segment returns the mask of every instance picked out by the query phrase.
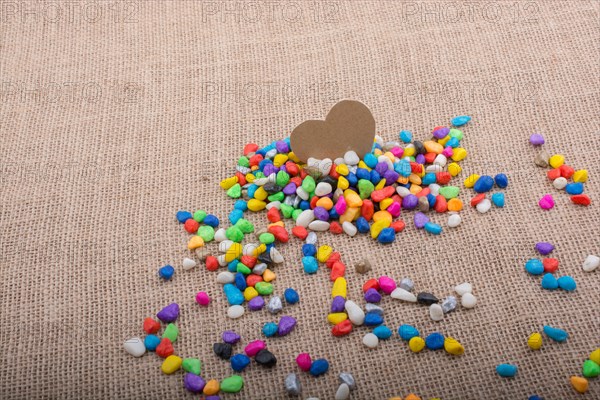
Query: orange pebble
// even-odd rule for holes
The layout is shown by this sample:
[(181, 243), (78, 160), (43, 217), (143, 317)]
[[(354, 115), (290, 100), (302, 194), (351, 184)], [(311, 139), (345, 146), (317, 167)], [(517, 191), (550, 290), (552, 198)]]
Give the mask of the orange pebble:
[(202, 392), (206, 395), (214, 395), (218, 393), (220, 389), (220, 385), (218, 381), (213, 379), (207, 382)]
[(412, 394), (410, 394), (404, 399), (407, 400), (421, 400), (421, 398), (420, 397), (416, 395), (411, 393)]
[(316, 206), (321, 207), (327, 210), (329, 210), (333, 207), (333, 203), (331, 199), (328, 197), (322, 197), (324, 198), (320, 198), (316, 203)]
[(580, 393), (585, 393), (588, 389), (589, 384), (588, 380), (582, 377), (574, 376), (573, 375), (570, 379), (571, 384), (576, 391)]
[(463, 207), (463, 204), (461, 200), (457, 198), (453, 198), (448, 201), (447, 206), (449, 211), (461, 211)]

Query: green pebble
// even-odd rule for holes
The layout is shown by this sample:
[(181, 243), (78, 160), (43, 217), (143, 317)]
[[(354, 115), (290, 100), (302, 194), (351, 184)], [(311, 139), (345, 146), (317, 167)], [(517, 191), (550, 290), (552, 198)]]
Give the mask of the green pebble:
[(207, 214), (204, 210), (198, 210), (194, 212), (193, 217), (194, 220), (200, 223), (202, 223)]
[(591, 360), (586, 360), (583, 364), (582, 370), (582, 374), (587, 378), (594, 378), (599, 376), (600, 374), (600, 365), (599, 365), (595, 362)]
[(177, 339), (179, 331), (176, 325), (172, 323), (169, 323), (165, 329), (164, 334), (163, 332), (162, 338), (166, 338), (170, 339), (170, 341), (174, 343)]
[(439, 194), (443, 196), (446, 200), (450, 199), (455, 198), (458, 196), (460, 190), (459, 187), (453, 186), (444, 186), (446, 187), (441, 187), (439, 190)]
[(250, 268), (243, 264), (244, 263), (239, 262), (236, 267), (237, 272), (239, 272), (245, 275), (247, 275), (251, 273), (252, 271)]
[(246, 167), (250, 167), (249, 160), (247, 157), (243, 156), (241, 156), (238, 160), (238, 165), (241, 166)]
[(291, 218), (294, 211), (294, 209), (292, 206), (284, 204), (281, 204), (280, 209), (282, 213), (284, 218)]
[(254, 232), (254, 225), (249, 221), (245, 219), (242, 218), (238, 220), (234, 226), (241, 230), (241, 232), (245, 234)]
[(236, 393), (240, 391), (244, 385), (244, 381), (242, 377), (238, 375), (233, 375), (229, 377), (222, 380), (220, 384), (220, 388), (222, 392), (229, 393)]
[(463, 132), (460, 130), (455, 128), (451, 128), (449, 132), (449, 136), (452, 138), (457, 138), (458, 140), (462, 140), (463, 138)]
[(263, 174), (261, 171), (257, 171), (255, 174), (255, 176), (257, 179), (264, 178), (265, 178), (264, 172)]
[(304, 211), (300, 209), (295, 209), (292, 213), (292, 217), (295, 221), (297, 219), (299, 215)]
[(229, 197), (233, 198), (237, 198), (241, 197), (241, 193), (242, 191), (241, 187), (239, 183), (237, 183), (229, 189), (226, 192)]
[(279, 186), (283, 187), (289, 183), (290, 177), (288, 173), (284, 171), (279, 171), (276, 176), (276, 184)]
[(314, 192), (316, 185), (315, 181), (313, 177), (309, 175), (307, 175), (303, 181), (301, 187), (308, 193)]
[(243, 240), (244, 234), (237, 226), (233, 226), (226, 229), (226, 237), (234, 242), (239, 243)]
[(360, 179), (358, 182), (358, 188), (361, 199), (367, 199), (375, 189), (375, 188), (372, 182), (368, 180), (364, 179)]
[(274, 242), (275, 240), (275, 238), (273, 234), (266, 232), (268, 233), (262, 233), (259, 237), (259, 241), (262, 243), (266, 244), (270, 244)]
[(268, 196), (268, 200), (272, 202), (275, 201), (283, 201), (285, 197), (285, 194), (282, 192), (278, 192)]
[(192, 373), (196, 375), (200, 375), (201, 371), (201, 363), (199, 359), (193, 358), (185, 358), (182, 363), (182, 368), (187, 372)]
[(213, 240), (214, 238), (215, 232), (213, 226), (203, 225), (201, 226), (200, 226), (197, 232), (198, 236), (202, 237), (203, 241), (207, 243)]
[(262, 281), (255, 284), (255, 288), (260, 295), (269, 295), (273, 293), (273, 287), (271, 283)]

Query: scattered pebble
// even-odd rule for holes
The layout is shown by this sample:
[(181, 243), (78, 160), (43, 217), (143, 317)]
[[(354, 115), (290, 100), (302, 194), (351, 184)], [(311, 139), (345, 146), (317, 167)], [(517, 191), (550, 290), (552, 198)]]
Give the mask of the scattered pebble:
[(137, 336), (133, 338), (129, 339), (124, 342), (124, 347), (127, 352), (135, 357), (140, 357), (144, 355), (146, 351), (146, 347), (143, 340)]
[(447, 225), (452, 228), (458, 227), (460, 224), (462, 220), (459, 214), (451, 214), (448, 219)]
[(516, 365), (510, 364), (500, 364), (496, 366), (496, 370), (497, 374), (503, 377), (514, 377), (518, 371), (518, 367)]
[(293, 396), (297, 396), (301, 394), (302, 390), (301, 382), (300, 381), (296, 374), (292, 373), (290, 373), (285, 379), (284, 386), (285, 384), (285, 389), (288, 394)]
[(335, 394), (335, 400), (346, 400), (349, 398), (350, 394), (350, 390), (349, 386), (345, 383), (342, 383), (338, 388)]
[(234, 319), (240, 318), (245, 312), (245, 310), (243, 306), (239, 305), (234, 305), (230, 307), (229, 307), (227, 311), (227, 314), (229, 318)]
[(470, 283), (466, 282), (463, 283), (458, 285), (454, 288), (454, 289), (456, 293), (460, 296), (462, 296), (467, 293), (471, 293), (472, 291), (472, 287)]
[(544, 138), (541, 134), (537, 133), (532, 133), (529, 140), (532, 145), (539, 146), (544, 144), (545, 142)]
[(158, 273), (161, 278), (165, 280), (170, 280), (175, 272), (174, 268), (170, 265), (165, 265), (159, 269)]
[(444, 316), (444, 310), (443, 310), (441, 305), (437, 304), (431, 304), (429, 311), (430, 316), (433, 321), (439, 321), (443, 320)]
[(490, 200), (486, 199), (484, 199), (476, 205), (476, 207), (477, 211), (483, 214), (483, 213), (487, 213), (490, 209), (491, 208), (491, 204)]
[(555, 204), (553, 198), (550, 194), (546, 194), (541, 198), (539, 202), (539, 206), (543, 209), (548, 210), (553, 208)]
[(352, 374), (348, 372), (341, 372), (338, 376), (340, 383), (344, 383), (348, 386), (350, 390), (352, 390), (356, 389), (356, 383), (354, 378)]
[(563, 342), (567, 340), (568, 338), (568, 333), (562, 329), (556, 328), (549, 326), (545, 325), (543, 328), (544, 333), (553, 340), (557, 342)]
[(595, 255), (589, 255), (584, 262), (582, 266), (583, 271), (588, 272), (592, 272), (596, 270), (600, 265), (600, 257), (599, 257)]
[(371, 333), (367, 333), (363, 338), (363, 343), (366, 347), (370, 348), (374, 348), (378, 347), (379, 339), (375, 334)]
[(313, 362), (312, 363), (309, 370), (310, 374), (314, 376), (319, 376), (324, 374), (327, 372), (329, 368), (329, 364), (327, 360), (323, 359), (318, 359)]
[(206, 292), (198, 292), (195, 299), (198, 304), (202, 306), (208, 306), (211, 300), (209, 296)]
[(195, 267), (196, 266), (196, 262), (192, 259), (188, 258), (184, 258), (182, 262), (182, 266), (184, 270), (189, 270)]
[(529, 347), (533, 350), (539, 350), (542, 346), (543, 343), (542, 336), (539, 332), (533, 332), (528, 338), (527, 343)]
[(582, 377), (574, 376), (570, 377), (570, 382), (573, 388), (578, 392), (583, 394), (583, 393), (587, 392), (588, 388), (589, 388), (589, 384), (588, 380)]
[(465, 293), (461, 298), (461, 305), (466, 308), (474, 308), (477, 302), (477, 299), (474, 295), (470, 293)]

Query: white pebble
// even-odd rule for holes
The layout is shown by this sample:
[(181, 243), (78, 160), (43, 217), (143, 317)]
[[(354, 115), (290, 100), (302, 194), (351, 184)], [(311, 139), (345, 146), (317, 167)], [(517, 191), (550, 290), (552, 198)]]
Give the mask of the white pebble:
[(334, 162), (337, 165), (345, 164), (345, 161), (343, 157), (339, 157), (335, 159)]
[(333, 198), (334, 199), (332, 199), (334, 203), (337, 202), (340, 197), (343, 197), (343, 191), (339, 188), (338, 188), (334, 191)]
[(266, 209), (269, 210), (272, 208), (275, 208), (279, 210), (281, 209), (281, 202), (279, 201), (272, 201), (274, 202), (270, 202), (266, 205)]
[(331, 168), (333, 164), (332, 160), (330, 158), (326, 158), (322, 160), (318, 163), (318, 168), (322, 175), (328, 175)]
[(375, 348), (378, 346), (379, 340), (377, 336), (375, 334), (371, 333), (367, 333), (363, 338), (363, 344), (369, 348)]
[(476, 207), (477, 211), (483, 214), (489, 211), (491, 207), (491, 201), (488, 199), (483, 199), (481, 202), (476, 205)]
[(185, 270), (189, 270), (195, 267), (196, 266), (196, 262), (192, 259), (188, 258), (184, 258), (182, 264), (183, 269)]
[(397, 192), (399, 196), (403, 198), (411, 194), (410, 190), (407, 188), (402, 186), (398, 186), (396, 189)]
[(324, 232), (328, 230), (329, 230), (330, 224), (329, 222), (320, 220), (314, 220), (308, 225), (308, 229), (318, 232)]
[[(346, 400), (349, 398), (350, 394), (350, 389), (348, 385), (346, 383), (342, 383), (336, 392), (335, 396), (335, 400)], [(374, 336), (376, 335), (371, 334)]]
[(245, 311), (244, 307), (240, 305), (234, 305), (230, 307), (229, 307), (227, 311), (227, 314), (229, 318), (234, 319), (240, 318), (244, 313)]
[(306, 228), (315, 219), (314, 213), (312, 209), (308, 209), (303, 211), (303, 212), (299, 214), (296, 220), (296, 225), (302, 226)]
[(443, 167), (447, 164), (447, 160), (446, 156), (442, 154), (438, 154), (434, 160), (433, 164)]
[(417, 297), (412, 293), (404, 289), (397, 287), (398, 288), (394, 289), (390, 295), (392, 298), (409, 302), (417, 302)]
[(431, 305), (429, 311), (430, 316), (433, 321), (441, 321), (444, 317), (444, 313), (442, 308), (439, 304), (435, 303)]
[(308, 200), (310, 196), (308, 192), (307, 192), (300, 186), (296, 188), (296, 193), (300, 199), (304, 200)]
[(332, 188), (331, 184), (330, 184), (326, 182), (321, 182), (319, 183), (318, 183), (315, 189), (315, 195), (319, 196), (320, 197), (327, 195), (332, 192), (333, 188)]
[(360, 159), (356, 152), (351, 150), (347, 152), (346, 152), (344, 156), (345, 163), (350, 166), (353, 166), (358, 164), (360, 160)]
[(591, 272), (597, 269), (600, 265), (600, 257), (593, 255), (589, 255), (584, 262), (582, 266), (582, 267), (585, 272)]
[(556, 178), (553, 182), (553, 185), (556, 189), (561, 190), (565, 188), (568, 182), (566, 178), (562, 177), (558, 177), (560, 178)]
[(448, 221), (447, 225), (452, 228), (458, 227), (460, 224), (462, 220), (459, 214), (451, 214), (448, 219)]
[(233, 244), (233, 241), (229, 240), (225, 240), (221, 242), (220, 241), (218, 248), (220, 253), (226, 253)]
[(471, 293), (464, 293), (466, 294), (462, 295), (461, 302), (462, 306), (466, 308), (474, 308), (477, 302), (477, 298)]
[(227, 271), (223, 271), (218, 274), (216, 279), (217, 283), (223, 284), (232, 283), (235, 281), (235, 275), (231, 272)]
[(305, 240), (307, 244), (316, 244), (318, 239), (316, 233), (314, 232), (309, 232)]
[(435, 184), (431, 184), (428, 186), (432, 195), (436, 196), (439, 194), (440, 186), (441, 185)]
[(359, 326), (364, 323), (365, 315), (364, 311), (357, 304), (350, 300), (347, 300), (345, 304), (345, 309), (351, 322), (355, 325)]
[(146, 351), (146, 348), (142, 339), (138, 337), (134, 337), (129, 339), (124, 342), (124, 347), (127, 352), (135, 357), (140, 357), (144, 355)]
[(342, 225), (343, 231), (348, 235), (352, 237), (356, 235), (357, 233), (357, 228), (355, 225), (348, 221), (344, 221)]
[(253, 273), (257, 275), (262, 275), (267, 268), (268, 266), (264, 263), (258, 263), (260, 264), (256, 264), (255, 266), (252, 270)]
[(229, 264), (226, 259), (226, 254), (222, 254), (217, 256), (217, 260), (220, 266), (223, 267), (228, 265)]
[(243, 255), (252, 256), (257, 248), (261, 245), (260, 244), (250, 243), (243, 246)]
[(219, 243), (227, 239), (226, 232), (227, 231), (223, 228), (220, 228), (215, 232), (214, 239), (217, 243)]
[(428, 173), (436, 173), (441, 172), (443, 171), (443, 167), (439, 165), (435, 165), (434, 163), (434, 165), (430, 165), (426, 167), (425, 172)]
[(273, 246), (270, 250), (269, 254), (273, 263), (278, 264), (280, 264), (284, 262), (284, 258), (282, 254), (274, 247)]
[(462, 296), (467, 293), (471, 293), (472, 291), (472, 286), (470, 283), (466, 282), (465, 282), (458, 285), (454, 288), (455, 292), (460, 296)]

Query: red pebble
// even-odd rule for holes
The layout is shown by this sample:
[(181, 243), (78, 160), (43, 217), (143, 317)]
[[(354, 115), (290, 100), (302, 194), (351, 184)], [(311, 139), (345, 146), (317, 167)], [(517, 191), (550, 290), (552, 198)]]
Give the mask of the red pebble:
[(440, 185), (444, 185), (448, 183), (449, 183), (452, 178), (451, 174), (448, 172), (440, 172), (436, 173), (436, 183)]
[(418, 174), (422, 173), (423, 169), (423, 165), (415, 162), (410, 162), (411, 170), (412, 173)]
[(320, 198), (317, 196), (313, 196), (310, 202), (310, 208), (313, 209), (316, 207), (316, 204)]
[(258, 166), (261, 161), (263, 160), (263, 156), (259, 154), (256, 154), (249, 158), (249, 165), (252, 166)]
[(570, 198), (573, 203), (585, 206), (589, 206), (591, 204), (591, 200), (587, 195), (583, 194), (578, 194), (580, 195), (574, 195)]
[(372, 201), (376, 202), (380, 202), (386, 198), (391, 197), (395, 192), (395, 188), (392, 186), (388, 186), (378, 190), (376, 190), (372, 192), (370, 198), (371, 196)]
[(433, 163), (437, 155), (438, 154), (431, 152), (427, 152), (429, 153), (424, 154), (425, 162), (429, 164)]
[(349, 320), (345, 320), (335, 325), (332, 329), (332, 335), (335, 336), (343, 336), (349, 334), (352, 330), (353, 329), (352, 324)]
[(289, 235), (285, 228), (284, 228), (280, 226), (271, 226), (268, 228), (268, 232), (274, 235), (277, 240), (282, 243), (287, 243), (289, 240)]
[(150, 317), (148, 317), (144, 320), (143, 325), (143, 329), (146, 333), (151, 334), (158, 332), (161, 326), (159, 322)]
[(365, 293), (370, 289), (372, 288), (378, 290), (379, 290), (379, 283), (377, 279), (373, 278), (368, 280), (364, 283), (363, 288), (362, 288)]
[(217, 258), (213, 256), (210, 255), (206, 257), (206, 262), (205, 260), (206, 265), (206, 269), (210, 271), (216, 271), (219, 267), (219, 263)]
[(184, 228), (188, 233), (192, 234), (197, 232), (200, 225), (198, 222), (191, 218), (189, 219), (187, 219), (184, 224)]
[(441, 195), (437, 195), (436, 198), (435, 206), (434, 207), (435, 211), (439, 213), (443, 213), (447, 211), (448, 210), (447, 203), (446, 199)]
[(416, 194), (416, 197), (421, 197), (426, 196), (430, 194), (430, 189), (427, 187), (426, 187)]
[(395, 233), (398, 233), (404, 230), (405, 226), (405, 222), (401, 220), (398, 220), (391, 223), (390, 227), (394, 229)]
[(299, 226), (294, 226), (296, 227), (292, 228), (292, 234), (296, 237), (302, 240), (306, 239), (308, 232), (305, 227)]
[(308, 172), (304, 169), (300, 170), (300, 175), (299, 175), (302, 180), (304, 180), (305, 177), (308, 176)]
[(234, 175), (238, 177), (238, 183), (242, 186), (244, 186), (247, 182), (245, 176), (245, 175), (238, 171), (238, 172), (234, 173), (236, 174)]
[(372, 201), (368, 199), (364, 199), (361, 208), (361, 214), (367, 221), (371, 220), (374, 214), (374, 205)]
[(325, 263), (327, 267), (331, 269), (335, 263), (341, 260), (341, 254), (338, 252), (333, 252), (329, 257)]
[(329, 173), (330, 176), (337, 180), (338, 178), (339, 180), (340, 174), (336, 171), (336, 167), (338, 167), (334, 164), (332, 164), (332, 167)]
[(474, 207), (478, 204), (485, 199), (485, 193), (481, 193), (472, 198), (470, 202), (471, 206)]
[(331, 268), (330, 279), (333, 283), (337, 278), (344, 277), (345, 275), (346, 266), (342, 263), (338, 261), (334, 263), (332, 269)]
[(276, 207), (272, 207), (267, 213), (267, 219), (271, 222), (273, 223), (278, 222), (282, 219), (281, 218), (279, 211)]
[(257, 144), (253, 143), (250, 143), (246, 144), (243, 150), (243, 154), (245, 155), (256, 152), (258, 149), (259, 148)]
[(558, 259), (554, 258), (546, 258), (542, 260), (544, 269), (545, 272), (550, 273), (554, 273), (559, 267), (559, 263)]
[(243, 264), (249, 268), (253, 268), (256, 264), (257, 260), (257, 258), (249, 255), (243, 255), (240, 260)]
[(558, 178), (561, 177), (561, 172), (560, 168), (555, 168), (557, 169), (552, 169), (547, 172), (547, 175), (548, 179), (553, 181)]
[(302, 182), (302, 178), (301, 178), (298, 176), (297, 176), (290, 179), (290, 182), (295, 184), (297, 187), (301, 186)]
[[(395, 194), (391, 197), (392, 201), (392, 202), (396, 202), (397, 203), (402, 204), (402, 197), (400, 197), (397, 193)], [(364, 200), (363, 201), (364, 203)]]
[(299, 174), (299, 167), (294, 162), (290, 161), (289, 161), (285, 163), (286, 170), (289, 175), (293, 177)]
[(334, 234), (341, 234), (343, 231), (341, 224), (338, 223), (340, 222), (334, 221), (330, 223), (330, 232)]
[(567, 165), (563, 164), (560, 168), (559, 167), (561, 176), (567, 179), (571, 178), (574, 175), (575, 171), (573, 168)]
[(161, 357), (165, 358), (173, 354), (174, 353), (174, 349), (172, 345), (172, 342), (167, 338), (163, 338), (160, 342), (158, 346), (156, 348), (156, 354)]
[(254, 287), (256, 283), (260, 282), (264, 281), (263, 280), (262, 276), (254, 274), (249, 274), (246, 278), (246, 284), (249, 286)]

